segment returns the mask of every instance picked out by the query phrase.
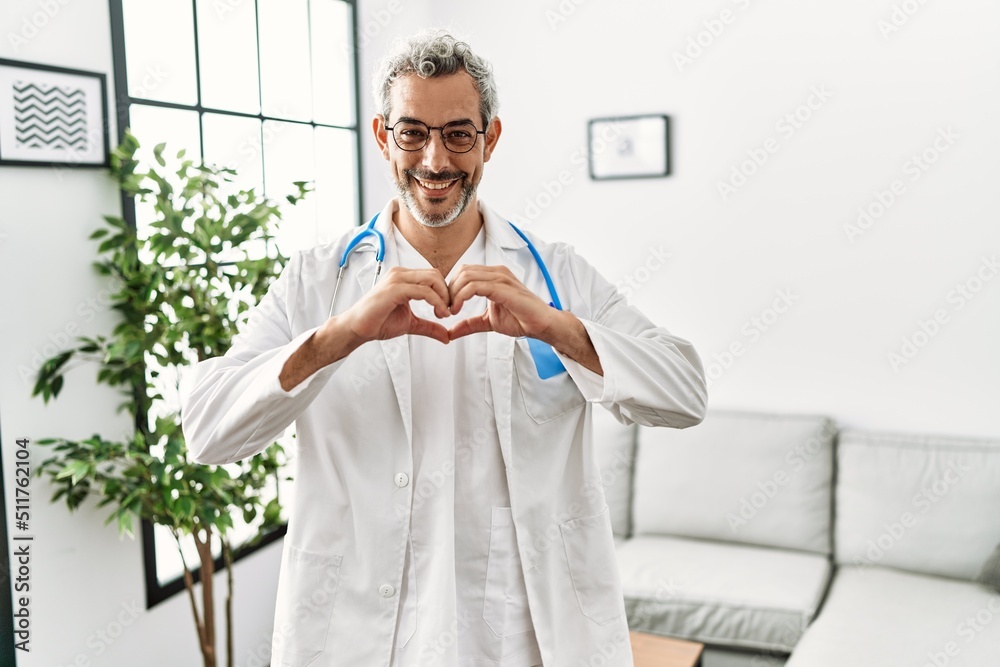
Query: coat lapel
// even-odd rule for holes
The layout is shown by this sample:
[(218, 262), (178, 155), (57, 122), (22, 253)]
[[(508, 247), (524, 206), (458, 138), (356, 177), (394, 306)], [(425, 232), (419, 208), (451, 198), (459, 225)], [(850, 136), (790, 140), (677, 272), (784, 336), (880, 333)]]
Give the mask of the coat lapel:
[[(379, 341), (386, 363), (398, 403), (409, 446), (412, 448), (412, 380), (408, 340), (407, 336), (401, 336), (394, 339)], [(398, 265), (398, 256), (393, 236), (393, 228), (391, 210), (386, 210), (379, 217), (375, 227), (385, 236), (385, 251), (384, 260), (379, 279), (383, 279), (390, 268)], [(364, 263), (356, 275), (362, 294), (367, 295), (373, 288), (372, 279), (376, 271), (375, 253), (358, 250), (359, 254), (363, 252)], [(358, 256), (359, 264), (362, 257)]]
[[(507, 467), (514, 467), (514, 462), (511, 449), (513, 440), (512, 427), (512, 398), (514, 369), (513, 358), (515, 347), (515, 338), (490, 331), (487, 335), (487, 353), (489, 369), (489, 375), (496, 421), (503, 459)], [(507, 266), (518, 280), (523, 281), (525, 270), (516, 260), (516, 249), (525, 246), (524, 241), (517, 236), (506, 221), (494, 217), (485, 207), (483, 211), (487, 234), (485, 263), (490, 266)]]

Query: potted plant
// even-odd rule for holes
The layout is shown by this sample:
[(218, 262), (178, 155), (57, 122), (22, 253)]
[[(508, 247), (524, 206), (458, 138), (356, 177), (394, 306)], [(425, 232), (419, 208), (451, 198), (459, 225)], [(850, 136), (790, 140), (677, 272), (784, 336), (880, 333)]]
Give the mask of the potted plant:
[[(190, 462), (181, 428), (178, 403), (167, 398), (177, 391), (179, 371), (195, 362), (225, 353), (249, 310), (280, 271), (287, 258), (262, 251), (273, 238), (272, 225), (281, 217), (278, 205), (251, 189), (231, 192), (234, 170), (195, 163), (179, 151), (174, 165), (168, 167), (163, 143), (153, 149), (156, 166), (143, 166), (136, 158), (139, 142), (129, 132), (112, 154), (111, 173), (124, 193), (152, 208), (154, 221), (140, 234), (121, 217), (107, 216), (90, 238), (100, 242), (95, 268), (117, 284), (111, 303), (122, 319), (108, 336), (78, 337), (74, 346), (43, 362), (32, 393), (48, 401), (59, 396), (67, 372), (75, 363), (95, 363), (98, 382), (119, 390), (124, 398), (120, 408), (135, 416), (134, 432), (123, 438), (51, 439), (39, 441), (54, 453), (39, 465), (38, 474), (49, 478), (56, 488), (52, 501), (63, 500), (72, 511), (91, 496), (112, 510), (107, 522), (116, 522), (120, 533), (132, 535), (134, 517), (166, 527), (175, 538), (184, 566), (184, 581), (191, 606), (205, 667), (217, 666), (213, 544), (219, 544), (227, 572), (226, 625), (228, 666), (233, 666), (232, 629), (232, 549), (230, 538), (234, 515), (259, 525), (256, 539), (280, 525), (282, 511), (276, 488), (285, 456), (278, 442), (253, 458), (226, 466), (206, 466)], [(181, 544), (189, 535), (198, 555), (201, 586), (200, 604)], [(293, 206), (310, 191), (306, 183), (296, 182), (296, 192), (286, 197)]]

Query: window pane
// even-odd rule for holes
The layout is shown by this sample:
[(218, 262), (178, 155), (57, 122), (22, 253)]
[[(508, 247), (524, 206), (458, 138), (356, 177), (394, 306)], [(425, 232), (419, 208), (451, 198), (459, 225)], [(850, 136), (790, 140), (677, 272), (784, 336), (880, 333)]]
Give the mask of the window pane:
[(258, 119), (207, 113), (203, 117), (203, 129), (205, 160), (218, 166), (231, 168), (238, 172), (233, 184), (234, 189), (256, 188), (261, 193), (263, 186), (263, 177), (261, 123)]
[(123, 7), (129, 94), (134, 97), (193, 105), (197, 103), (192, 6), (190, 0), (160, 0), (156, 3), (145, 0), (123, 0)]
[(307, 0), (258, 0), (261, 66), (262, 111), (264, 115), (299, 120), (311, 120), (312, 101), (311, 94), (310, 59)]
[(290, 255), (293, 251), (310, 248), (317, 244), (316, 199), (315, 193), (311, 193), (301, 202), (293, 207), (284, 200), (285, 195), (295, 191), (294, 181), (311, 181), (315, 180), (314, 132), (312, 127), (308, 125), (275, 121), (265, 121), (263, 129), (265, 186), (267, 196), (282, 204), (282, 219), (279, 224), (276, 242), (283, 255)]
[(256, 15), (254, 2), (231, 3), (214, 0), (197, 0), (198, 32), (202, 103), (205, 107), (239, 111), (256, 114), (260, 111), (257, 51)]
[[(165, 157), (169, 168), (174, 163), (176, 154), (182, 149), (186, 150), (186, 157), (198, 162), (201, 155), (198, 120), (198, 113), (194, 111), (178, 110), (135, 104), (130, 107), (130, 128), (140, 143), (140, 147), (136, 157), (145, 166), (155, 165), (152, 149), (159, 143), (166, 143)], [(135, 203), (137, 230), (141, 237), (144, 233), (145, 227), (155, 219), (152, 204), (137, 199)], [(176, 168), (163, 170), (171, 176), (167, 180), (175, 187), (179, 184), (175, 174)], [(146, 262), (150, 258), (142, 258)]]
[(318, 243), (324, 243), (334, 240), (358, 222), (357, 200), (357, 186), (355, 154), (356, 150), (355, 135), (353, 131), (318, 127), (315, 131), (316, 137), (316, 192), (309, 195), (316, 198), (318, 221)]
[[(227, 196), (239, 190), (255, 188), (257, 193), (263, 193), (263, 174), (261, 128), (261, 123), (258, 119), (206, 113), (203, 117), (203, 137), (206, 162), (236, 170), (237, 174), (233, 177), (233, 182), (221, 187), (221, 196)], [(254, 258), (266, 256), (266, 249), (263, 243), (250, 241), (244, 249)], [(224, 254), (219, 258), (224, 261), (234, 260), (238, 254), (234, 252), (232, 256)]]
[(310, 19), (312, 54), (312, 76), (314, 103), (314, 118), (316, 122), (347, 126), (353, 125), (355, 121), (354, 111), (352, 9), (349, 4), (340, 0), (312, 0)]

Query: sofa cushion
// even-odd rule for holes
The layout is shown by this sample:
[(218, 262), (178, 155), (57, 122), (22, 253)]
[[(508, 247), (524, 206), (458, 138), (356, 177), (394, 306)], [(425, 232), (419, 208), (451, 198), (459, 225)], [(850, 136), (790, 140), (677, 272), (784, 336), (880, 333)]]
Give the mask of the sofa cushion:
[(815, 554), (675, 537), (638, 536), (618, 545), (618, 557), (630, 629), (696, 640), (708, 644), (788, 652), (794, 647), (815, 613), (829, 581), (830, 565), (827, 557)]
[(836, 493), (836, 562), (864, 567), (880, 565), (972, 581), (981, 572), (1000, 541), (1000, 442), (935, 437), (876, 434), (856, 431), (841, 433), (838, 445), (838, 477)]
[(592, 421), (594, 444), (606, 501), (609, 507), (613, 532), (616, 537), (627, 537), (630, 533), (630, 515), (632, 484), (632, 478), (637, 426), (633, 424), (628, 426), (621, 424), (608, 410), (595, 406)]
[(861, 568), (839, 567), (827, 600), (818, 616), (794, 651), (786, 667), (885, 667), (889, 665), (903, 665), (915, 667), (981, 667), (1000, 663), (1000, 595), (975, 584), (877, 567)]
[(633, 529), (636, 534), (664, 534), (787, 548), (830, 554), (834, 426), (828, 418), (711, 411), (701, 425), (683, 430), (643, 428), (639, 430), (633, 500)]

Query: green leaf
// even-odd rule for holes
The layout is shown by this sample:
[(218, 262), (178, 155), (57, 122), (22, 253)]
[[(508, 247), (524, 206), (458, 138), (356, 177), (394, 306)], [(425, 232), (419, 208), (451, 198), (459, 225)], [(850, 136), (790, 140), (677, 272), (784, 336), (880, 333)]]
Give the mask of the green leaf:
[(178, 515), (182, 517), (189, 518), (193, 517), (195, 513), (195, 504), (193, 499), (189, 496), (182, 496), (176, 499), (175, 508)]
[(160, 143), (155, 146), (153, 151), (154, 157), (159, 166), (164, 167), (167, 165), (163, 157), (163, 153), (165, 149), (166, 143)]
[(75, 460), (67, 463), (60, 472), (56, 475), (56, 479), (63, 479), (70, 477), (71, 484), (76, 484), (82, 479), (88, 475), (90, 471), (90, 466), (88, 462), (84, 461)]
[(280, 519), (281, 507), (277, 499), (273, 499), (267, 503), (264, 512), (264, 521), (269, 524), (277, 522)]

